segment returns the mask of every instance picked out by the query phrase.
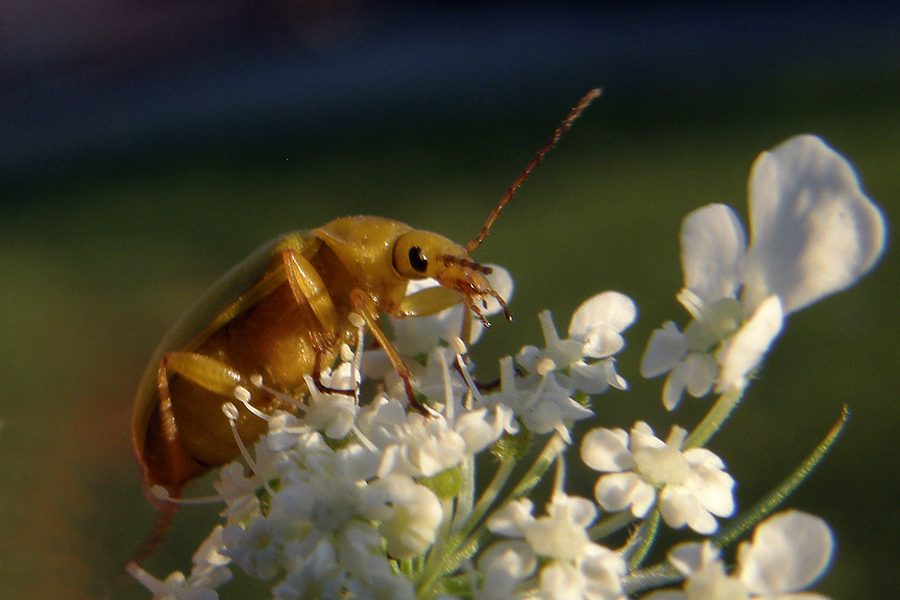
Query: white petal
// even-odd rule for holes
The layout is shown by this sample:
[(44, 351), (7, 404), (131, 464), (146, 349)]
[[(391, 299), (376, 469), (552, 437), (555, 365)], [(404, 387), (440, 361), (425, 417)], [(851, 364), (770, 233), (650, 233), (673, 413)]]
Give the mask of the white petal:
[[(524, 542), (515, 540), (501, 542), (493, 545), (480, 555), (478, 559), (478, 567), (481, 573), (485, 575), (485, 581), (482, 589), (489, 586), (494, 588), (501, 587), (511, 595), (515, 584), (529, 576), (533, 573), (537, 565), (537, 559), (530, 545)], [(499, 595), (490, 595), (487, 597), (499, 598)]]
[(696, 542), (682, 543), (675, 546), (667, 555), (669, 562), (682, 574), (686, 576), (690, 576), (697, 571), (711, 563), (719, 558), (719, 549), (708, 541), (702, 543)]
[(608, 325), (618, 332), (625, 330), (636, 320), (637, 311), (636, 306), (632, 299), (618, 292), (607, 291), (598, 294), (583, 302), (574, 313), (569, 326), (568, 333), (569, 337), (575, 339), (582, 339), (593, 329), (599, 326)]
[(488, 519), (487, 526), (490, 531), (496, 534), (508, 537), (523, 537), (526, 528), (534, 522), (535, 518), (532, 516), (533, 506), (532, 502), (526, 498), (513, 500), (504, 505), (501, 509)]
[(687, 391), (694, 397), (698, 398), (703, 396), (709, 392), (712, 387), (718, 373), (718, 365), (713, 357), (707, 353), (693, 352), (686, 357), (683, 364), (687, 365), (688, 369), (686, 380)]
[(548, 513), (564, 513), (568, 519), (577, 525), (583, 528), (589, 527), (597, 517), (597, 508), (595, 504), (589, 500), (585, 498), (577, 496), (572, 496), (562, 493), (555, 493), (548, 507)]
[(548, 565), (541, 569), (539, 576), (539, 597), (548, 600), (575, 600), (584, 597), (584, 582), (580, 572), (576, 571), (572, 565), (558, 561), (551, 561)]
[(721, 391), (736, 389), (743, 389), (747, 383), (747, 377), (760, 363), (774, 340), (780, 332), (783, 325), (783, 315), (781, 302), (778, 296), (772, 295), (762, 302), (751, 317), (723, 346), (717, 354), (717, 359), (722, 368), (716, 390)]
[(538, 361), (545, 355), (540, 349), (534, 346), (524, 346), (519, 352), (516, 357), (516, 362), (530, 373), (536, 372)]
[(685, 389), (694, 397), (702, 397), (711, 389), (718, 373), (719, 368), (714, 358), (708, 354), (699, 352), (691, 352), (672, 370), (663, 387), (663, 403), (665, 408), (670, 411), (675, 409), (681, 401)]
[(739, 287), (739, 267), (746, 251), (746, 238), (742, 225), (732, 209), (722, 204), (711, 204), (689, 213), (683, 222), (680, 236), (682, 269), (684, 274), (684, 287), (692, 291), (708, 304), (722, 298), (735, 298)]
[(730, 475), (721, 471), (709, 471), (701, 474), (696, 478), (692, 478), (690, 488), (704, 509), (719, 517), (729, 517), (735, 512), (735, 505), (733, 493), (735, 482)]
[[(403, 560), (424, 553), (435, 541), (438, 527), (443, 519), (443, 509), (440, 501), (433, 491), (407, 477), (393, 475), (374, 482), (367, 488), (371, 496), (366, 500), (372, 504), (370, 518), (381, 519), (379, 531), (386, 539), (388, 553), (393, 557)], [(382, 515), (387, 507), (388, 516)]]
[(738, 557), (741, 578), (755, 594), (764, 595), (799, 591), (809, 586), (823, 574), (830, 563), (834, 544), (832, 534), (827, 524), (820, 518), (798, 511), (791, 510), (776, 514), (766, 519), (756, 527), (751, 544), (742, 544)]
[(661, 514), (664, 520), (669, 526), (678, 529), (686, 524), (697, 533), (708, 534), (715, 532), (718, 528), (718, 524), (713, 516), (703, 507), (695, 496), (686, 487), (669, 485), (661, 491), (659, 501)]
[(720, 457), (708, 449), (702, 448), (692, 448), (683, 452), (683, 455), (688, 462), (692, 469), (696, 471), (721, 470), (725, 468), (725, 464)]
[(687, 367), (684, 363), (680, 363), (667, 377), (663, 387), (662, 396), (662, 401), (665, 408), (670, 411), (674, 410), (680, 403), (686, 387), (687, 381), (686, 382)]
[(594, 470), (605, 472), (617, 472), (632, 469), (634, 465), (633, 457), (628, 449), (629, 437), (627, 432), (618, 428), (614, 429), (596, 428), (587, 433), (582, 439), (581, 450), (581, 456), (584, 463)]
[(606, 359), (593, 364), (579, 363), (572, 365), (571, 370), (572, 382), (576, 389), (591, 395), (599, 394), (605, 392), (610, 385), (621, 390), (627, 389), (627, 382), (616, 373), (614, 359)]
[(752, 242), (742, 272), (744, 305), (751, 308), (771, 294), (779, 295), (788, 314), (853, 284), (874, 265), (884, 248), (885, 224), (881, 210), (864, 195), (851, 165), (819, 138), (808, 134), (790, 139), (771, 151), (762, 153), (752, 167), (749, 185), (749, 208)]
[(638, 517), (644, 517), (650, 508), (646, 506), (646, 488), (653, 494), (653, 489), (636, 475), (632, 472), (606, 474), (599, 479), (594, 489), (595, 497), (602, 508), (610, 512), (616, 512), (628, 508), (636, 498), (640, 500), (640, 507), (632, 507), (633, 514)]
[(621, 555), (595, 543), (591, 543), (585, 547), (581, 560), (580, 569), (586, 579), (586, 588), (584, 598), (591, 600), (619, 599), (624, 597), (622, 587), (622, 578), (627, 574), (627, 564)]
[(619, 352), (625, 345), (625, 339), (611, 326), (603, 324), (591, 329), (582, 339), (581, 355), (584, 357), (595, 358), (603, 358), (611, 356)]
[(641, 360), (640, 370), (642, 377), (649, 378), (658, 376), (671, 370), (680, 362), (687, 352), (688, 348), (686, 337), (681, 333), (673, 322), (669, 321), (664, 324), (662, 329), (658, 329), (653, 332)]
[(615, 359), (609, 358), (599, 362), (606, 374), (605, 379), (610, 386), (622, 391), (628, 390), (628, 384), (626, 380), (617, 373), (615, 367), (616, 363)]
[(647, 515), (652, 507), (656, 504), (657, 496), (657, 490), (651, 485), (644, 483), (643, 485), (637, 486), (633, 489), (630, 499), (631, 501), (631, 511), (634, 516), (641, 518)]
[(637, 421), (633, 426), (630, 433), (630, 448), (632, 452), (636, 451), (643, 448), (666, 448), (666, 443), (655, 435), (651, 427), (645, 421)]

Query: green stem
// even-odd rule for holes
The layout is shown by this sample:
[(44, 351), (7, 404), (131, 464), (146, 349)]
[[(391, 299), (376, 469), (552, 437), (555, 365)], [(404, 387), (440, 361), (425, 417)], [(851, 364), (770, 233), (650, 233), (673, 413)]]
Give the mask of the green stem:
[(623, 582), (624, 591), (629, 597), (638, 592), (646, 590), (659, 588), (665, 585), (681, 581), (684, 579), (684, 575), (680, 574), (669, 562), (662, 562), (652, 567), (633, 572), (627, 576)]
[(545, 472), (553, 463), (565, 447), (565, 442), (557, 433), (553, 433), (541, 453), (527, 473), (523, 476), (520, 482), (510, 494), (509, 499), (515, 499), (527, 494), (539, 483)]
[(646, 557), (655, 541), (660, 521), (660, 513), (658, 509), (653, 511), (649, 517), (643, 522), (633, 537), (629, 542), (629, 546), (633, 546), (634, 550), (628, 560), (629, 567), (629, 571), (633, 571), (638, 568)]
[(467, 535), (482, 518), (492, 505), (507, 482), (517, 462), (515, 458), (509, 457), (501, 461), (499, 466), (491, 482), (484, 491), (473, 509), (465, 527), (461, 528), (460, 531), (463, 535)]
[(615, 514), (605, 519), (594, 526), (588, 531), (591, 540), (596, 541), (614, 533), (627, 526), (636, 519), (629, 510), (626, 510)]
[[(433, 552), (429, 557), (416, 589), (421, 592), (432, 586), (437, 578), (453, 570), (463, 558), (474, 555), (484, 538), (484, 529), (475, 529), (481, 522), (485, 514), (491, 509), (510, 476), (516, 462), (512, 457), (502, 461), (492, 480), (479, 499), (464, 526), (450, 538), (440, 552)], [(553, 434), (531, 467), (507, 498), (514, 499), (526, 494), (539, 482), (542, 476), (565, 447), (565, 443), (558, 434)]]
[(464, 524), (441, 545), (436, 546), (429, 555), (417, 586), (419, 592), (431, 586), (437, 578), (446, 573), (463, 547), (471, 544), (473, 540), (477, 540), (478, 536), (470, 537), (470, 535), (506, 484), (516, 464), (516, 460), (510, 457), (501, 462), (493, 478), (472, 510)]
[(698, 447), (705, 445), (721, 427), (741, 400), (744, 391), (735, 389), (724, 392), (719, 398), (701, 422), (695, 428), (685, 441), (683, 449)]
[(760, 521), (775, 510), (814, 470), (833, 446), (845, 428), (849, 415), (849, 409), (845, 405), (841, 416), (823, 440), (807, 458), (786, 478), (772, 491), (742, 515), (734, 519), (712, 540), (718, 547), (726, 547), (741, 537)]

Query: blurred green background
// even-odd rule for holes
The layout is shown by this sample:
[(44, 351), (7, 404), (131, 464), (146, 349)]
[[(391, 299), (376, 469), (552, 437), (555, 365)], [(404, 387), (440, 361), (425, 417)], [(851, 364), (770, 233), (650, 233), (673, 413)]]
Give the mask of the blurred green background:
[[(677, 238), (681, 217), (708, 202), (726, 202), (746, 218), (746, 178), (755, 155), (798, 133), (817, 133), (848, 158), (892, 225), (900, 221), (900, 11), (889, 4), (762, 4), (752, 9), (658, 9), (649, 4), (548, 5), (321, 2), (99, 3), (69, 20), (75, 4), (46, 0), (8, 12), (0, 32), (0, 235), (0, 543), (0, 598), (147, 598), (147, 593), (120, 575), (122, 566), (151, 530), (155, 512), (143, 496), (128, 433), (133, 394), (146, 361), (169, 326), (215, 278), (267, 239), (286, 230), (310, 228), (349, 214), (382, 214), (463, 242), (474, 236), (492, 207), (583, 92), (600, 85), (604, 92), (501, 215), (476, 259), (505, 265), (515, 277), (514, 324), (497, 322), (476, 351), (482, 374), (490, 376), (499, 357), (541, 340), (536, 313), (549, 307), (561, 330), (581, 300), (610, 288), (634, 297), (640, 313), (618, 365), (632, 390), (604, 395), (597, 404), (598, 425), (628, 427), (640, 417), (664, 435), (673, 421), (690, 428), (709, 403), (690, 399), (672, 416), (658, 402), (662, 380), (642, 381), (637, 366), (648, 335), (665, 320), (687, 321), (674, 296), (681, 284)], [(900, 586), (900, 523), (897, 391), (900, 387), (897, 248), (890, 246), (877, 268), (856, 287), (792, 316), (741, 408), (711, 445), (738, 481), (738, 503), (746, 508), (780, 479), (818, 443), (848, 403), (853, 413), (845, 437), (789, 504), (825, 517), (838, 535), (838, 559), (818, 590), (834, 598), (890, 598)], [(164, 545), (146, 565), (157, 577), (190, 566), (190, 556), (216, 519), (216, 507), (183, 509)], [(572, 480), (570, 490), (589, 495), (593, 480)], [(222, 597), (266, 597), (237, 586)]]

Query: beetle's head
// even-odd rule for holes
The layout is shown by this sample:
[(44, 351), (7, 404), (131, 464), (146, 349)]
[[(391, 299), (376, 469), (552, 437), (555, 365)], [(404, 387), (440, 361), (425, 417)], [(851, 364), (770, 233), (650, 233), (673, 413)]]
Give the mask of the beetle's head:
[(480, 264), (472, 260), (465, 248), (440, 235), (428, 231), (412, 230), (401, 235), (393, 244), (393, 267), (403, 278), (414, 279), (434, 278), (442, 287), (459, 293), (464, 303), (480, 320), (485, 327), (490, 326), (484, 314), (489, 298), (494, 298), (499, 304), (508, 320), (512, 320), (504, 299), (494, 290), (487, 277), (492, 272), (491, 268)]

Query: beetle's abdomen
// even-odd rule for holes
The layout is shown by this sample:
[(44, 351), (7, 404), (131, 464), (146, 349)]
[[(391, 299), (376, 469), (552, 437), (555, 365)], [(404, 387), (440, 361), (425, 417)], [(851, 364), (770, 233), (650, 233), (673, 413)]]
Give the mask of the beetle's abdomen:
[[(267, 413), (291, 407), (265, 391), (252, 385), (250, 380), (256, 375), (262, 376), (264, 386), (300, 400), (308, 390), (304, 377), (333, 364), (342, 342), (348, 338), (348, 332), (344, 326), (335, 331), (323, 332), (309, 304), (297, 302), (289, 285), (286, 281), (254, 306), (228, 323), (199, 346), (195, 351), (220, 361), (239, 373), (244, 386), (250, 390), (253, 406)], [(193, 459), (207, 466), (217, 466), (231, 461), (239, 452), (227, 419), (221, 411), (221, 405), (229, 401), (238, 405), (241, 414), (237, 422), (238, 431), (245, 442), (250, 443), (267, 430), (267, 423), (242, 407), (232, 398), (213, 393), (175, 375), (169, 383), (173, 401), (173, 409), (182, 444)], [(342, 315), (341, 322), (347, 323), (346, 315)]]

